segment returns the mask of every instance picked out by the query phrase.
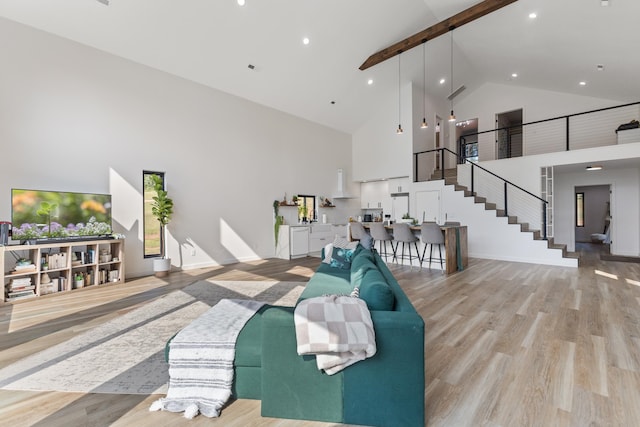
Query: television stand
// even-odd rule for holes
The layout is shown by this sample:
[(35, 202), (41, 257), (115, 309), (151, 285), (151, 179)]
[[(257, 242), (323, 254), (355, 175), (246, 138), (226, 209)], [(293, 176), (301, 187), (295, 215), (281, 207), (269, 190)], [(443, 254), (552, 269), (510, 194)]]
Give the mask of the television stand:
[(125, 282), (124, 258), (124, 239), (104, 238), (93, 237), (85, 239), (68, 239), (64, 241), (49, 240), (34, 244), (0, 246), (0, 264), (2, 268), (2, 280), (4, 291), (0, 301), (13, 302), (40, 296), (100, 285)]

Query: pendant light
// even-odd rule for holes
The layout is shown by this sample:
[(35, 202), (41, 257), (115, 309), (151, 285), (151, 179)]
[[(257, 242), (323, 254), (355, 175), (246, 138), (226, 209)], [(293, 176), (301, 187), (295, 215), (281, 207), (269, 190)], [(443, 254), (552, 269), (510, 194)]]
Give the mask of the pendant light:
[(403, 134), (403, 130), (401, 126), (401, 55), (402, 51), (399, 51), (398, 56), (398, 120), (399, 124), (397, 129), (396, 132), (398, 135)]
[(425, 52), (426, 48), (426, 42), (423, 42), (423, 121), (421, 125), (421, 129), (425, 129), (428, 128), (428, 124), (426, 120), (426, 60), (426, 56)]
[[(450, 30), (450, 62), (451, 60), (450, 69), (450, 93), (453, 94), (453, 26)], [(454, 114), (453, 105), (453, 98), (450, 94), (451, 113), (449, 118), (449, 122), (455, 122), (456, 118)]]

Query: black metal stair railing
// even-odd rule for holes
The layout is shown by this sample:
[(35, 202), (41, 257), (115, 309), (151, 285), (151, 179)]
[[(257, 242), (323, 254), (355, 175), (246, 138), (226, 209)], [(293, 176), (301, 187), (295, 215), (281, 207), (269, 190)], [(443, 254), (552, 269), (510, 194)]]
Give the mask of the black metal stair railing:
[(429, 153), (439, 153), (439, 163), (440, 179), (445, 180), (445, 154), (456, 157), (456, 163), (471, 165), (470, 178), (470, 191), (476, 197), (475, 184), (475, 179), (476, 173), (485, 173), (499, 180), (502, 184), (503, 190), (504, 216), (509, 217), (509, 200), (508, 196), (510, 187), (517, 190), (522, 194), (531, 199), (532, 198), (540, 202), (542, 207), (542, 236), (543, 240), (547, 240), (547, 208), (548, 202), (540, 197), (508, 180), (505, 179), (485, 168), (473, 162), (466, 159), (460, 155), (446, 148), (438, 148), (414, 153), (415, 174), (414, 178), (414, 182), (418, 182), (418, 162), (419, 156)]

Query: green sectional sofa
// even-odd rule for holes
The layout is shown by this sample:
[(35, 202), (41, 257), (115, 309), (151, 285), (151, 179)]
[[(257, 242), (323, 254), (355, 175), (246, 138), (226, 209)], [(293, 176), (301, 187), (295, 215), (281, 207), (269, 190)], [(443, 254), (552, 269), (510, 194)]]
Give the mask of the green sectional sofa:
[(374, 325), (377, 353), (372, 357), (354, 364), (334, 375), (328, 375), (318, 370), (313, 356), (298, 356), (294, 321), (294, 307), (265, 306), (245, 325), (236, 342), (235, 375), (233, 391), (234, 398), (261, 399), (261, 415), (267, 417), (313, 420), (371, 426), (397, 427), (425, 426), (424, 335), (424, 322), (378, 254), (357, 245), (349, 268), (337, 268), (323, 262), (308, 283), (299, 300), (329, 294), (349, 294), (357, 284), (360, 289), (360, 297), (367, 302)]
[(373, 357), (356, 363), (337, 374), (330, 376), (318, 370), (313, 356), (298, 356), (296, 352), (296, 339), (292, 308), (270, 306), (262, 309), (245, 327), (238, 338), (236, 354), (236, 376), (234, 394), (240, 398), (261, 399), (261, 414), (266, 417), (315, 420), (373, 426), (423, 427), (425, 423), (424, 412), (424, 322), (378, 254), (358, 246), (349, 269), (336, 268), (322, 262), (308, 283), (300, 299), (329, 294), (349, 294), (357, 283), (360, 287), (360, 297), (366, 301), (371, 313), (376, 336), (377, 352)]

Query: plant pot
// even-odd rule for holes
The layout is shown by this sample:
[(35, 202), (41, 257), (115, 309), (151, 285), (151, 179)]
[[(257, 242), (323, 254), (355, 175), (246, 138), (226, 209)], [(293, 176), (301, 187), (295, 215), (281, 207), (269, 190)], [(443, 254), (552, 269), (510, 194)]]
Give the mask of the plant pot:
[(154, 273), (156, 277), (167, 277), (171, 269), (171, 258), (161, 258), (159, 259), (153, 259), (153, 267)]

